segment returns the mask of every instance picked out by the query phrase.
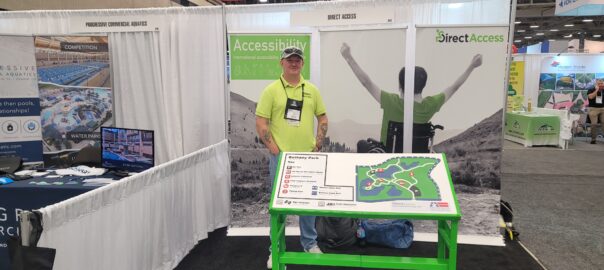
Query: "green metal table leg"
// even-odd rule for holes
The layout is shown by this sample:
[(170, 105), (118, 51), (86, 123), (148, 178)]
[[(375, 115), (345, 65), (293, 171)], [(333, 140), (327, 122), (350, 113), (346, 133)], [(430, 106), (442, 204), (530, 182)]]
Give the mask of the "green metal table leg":
[(442, 232), (447, 230), (448, 225), (447, 227), (446, 221), (442, 220), (438, 220), (438, 231), (437, 256), (438, 259), (445, 259), (446, 257), (446, 244), (444, 238), (445, 237), (446, 237)]
[(270, 223), (271, 247), (272, 261), (273, 269), (281, 270), (285, 270), (285, 264), (280, 263), (281, 260), (280, 257), (285, 251), (285, 216), (278, 214), (271, 214), (270, 219)]
[(458, 225), (458, 221), (456, 220), (451, 220), (451, 227), (449, 233), (450, 238), (449, 239), (449, 258), (448, 262), (449, 264), (449, 270), (455, 270), (456, 268), (457, 256), (457, 243)]

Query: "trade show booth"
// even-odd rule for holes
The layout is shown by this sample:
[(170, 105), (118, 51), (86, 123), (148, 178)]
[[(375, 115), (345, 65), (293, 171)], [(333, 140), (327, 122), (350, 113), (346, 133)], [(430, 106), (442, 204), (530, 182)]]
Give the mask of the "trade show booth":
[[(42, 215), (44, 229), (37, 246), (57, 249), (55, 269), (173, 269), (196, 243), (213, 230), (230, 225), (234, 228), (268, 227), (268, 154), (255, 132), (255, 105), (263, 88), (280, 75), (279, 52), (292, 44), (302, 48), (306, 56), (303, 77), (319, 87), (331, 120), (325, 152), (357, 152), (356, 141), (369, 138), (379, 139), (382, 128), (381, 104), (374, 102), (347, 62), (353, 57), (384, 93), (399, 94), (404, 106), (401, 116), (404, 152), (411, 154), (414, 117), (414, 92), (399, 90), (414, 88), (415, 70), (400, 73), (402, 67), (422, 66), (429, 75), (422, 96), (444, 98), (439, 111), (427, 120), (445, 127), (434, 136), (434, 151), (445, 155), (451, 192), (457, 191), (457, 202), (448, 202), (456, 213), (435, 223), (416, 220), (416, 232), (434, 232), (427, 238), (447, 242), (450, 250), (458, 242), (492, 245), (504, 245), (499, 229), (499, 213), (492, 208), (499, 205), (501, 151), (506, 82), (505, 77), (510, 47), (510, 4), (503, 0), (478, 0), (456, 3), (438, 1), (385, 0), (381, 1), (348, 1), (242, 6), (105, 10), (0, 12), (0, 38), (7, 49), (0, 66), (21, 72), (0, 83), (0, 87), (9, 91), (0, 98), (20, 114), (0, 114), (0, 122), (19, 121), (25, 125), (21, 137), (2, 138), (2, 145), (15, 145), (20, 149), (38, 149), (31, 156), (30, 163), (43, 162), (42, 155), (66, 155), (100, 139), (100, 126), (111, 126), (154, 131), (154, 166), (142, 172), (51, 205), (34, 205), (14, 210), (38, 210)], [(454, 220), (453, 229), (444, 230), (443, 220)], [(8, 269), (7, 260), (1, 259), (0, 269)], [(452, 257), (447, 267), (454, 270), (456, 261)], [(119, 146), (111, 145), (116, 152), (122, 151)], [(0, 246), (0, 253), (5, 254), (6, 246)], [(441, 199), (433, 199), (436, 208)], [(262, 209), (261, 215), (251, 209)], [(17, 214), (10, 213), (14, 222)]]

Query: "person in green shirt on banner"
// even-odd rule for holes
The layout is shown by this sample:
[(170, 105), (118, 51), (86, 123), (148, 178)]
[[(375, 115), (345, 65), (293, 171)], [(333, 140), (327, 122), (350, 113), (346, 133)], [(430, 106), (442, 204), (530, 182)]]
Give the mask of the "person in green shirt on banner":
[[(304, 65), (304, 58), (303, 51), (296, 47), (289, 47), (282, 50), (280, 64), (283, 70), (280, 78), (267, 86), (263, 91), (256, 108), (256, 127), (258, 135), (270, 152), (269, 167), (269, 178), (271, 190), (275, 175), (279, 152), (310, 152), (320, 151), (328, 128), (328, 120), (324, 103), (317, 87), (303, 78), (301, 71)], [(300, 240), (305, 252), (314, 253), (322, 253), (317, 244), (317, 232), (315, 226), (315, 216), (299, 216)], [(272, 257), (270, 254), (267, 263), (267, 268), (272, 270)], [(316, 137), (314, 133), (315, 117), (318, 123)]]
[[(399, 73), (398, 79), (399, 83), (399, 93), (391, 93), (383, 90), (374, 83), (368, 75), (359, 65), (353, 57), (351, 53), (351, 49), (347, 43), (343, 43), (340, 50), (341, 54), (348, 64), (357, 78), (366, 89), (380, 105), (383, 111), (382, 123), (380, 140), (385, 146), (388, 135), (388, 125), (393, 123), (402, 123), (404, 119), (404, 90), (405, 68), (404, 66)], [(463, 84), (468, 78), (474, 69), (478, 67), (482, 64), (482, 55), (478, 54), (473, 57), (467, 68), (453, 84), (446, 88), (441, 93), (431, 96), (423, 97), (422, 93), (427, 81), (428, 74), (423, 67), (415, 66), (414, 94), (413, 119), (415, 124), (424, 124), (430, 122), (431, 119), (440, 109)]]

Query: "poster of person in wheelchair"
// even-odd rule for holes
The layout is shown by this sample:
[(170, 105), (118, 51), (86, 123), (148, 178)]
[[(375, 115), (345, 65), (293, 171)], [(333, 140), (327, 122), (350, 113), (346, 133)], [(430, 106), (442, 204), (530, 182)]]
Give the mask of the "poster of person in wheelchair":
[[(408, 68), (404, 68), (407, 39), (406, 29), (354, 30), (321, 32), (321, 83), (324, 100), (330, 111), (329, 143), (335, 145), (347, 145), (344, 151), (351, 152), (376, 153), (380, 152), (403, 153), (403, 120), (406, 113), (413, 113), (413, 126), (412, 153), (445, 153), (463, 214), (460, 234), (498, 236), (498, 211), (492, 210), (499, 205), (502, 119), (505, 89), (504, 85), (507, 37), (507, 27), (484, 27), (458, 26), (453, 27), (417, 27), (415, 37), (414, 102), (413, 111), (404, 109), (404, 78)], [(434, 224), (420, 222), (416, 227), (418, 231), (429, 231)]]

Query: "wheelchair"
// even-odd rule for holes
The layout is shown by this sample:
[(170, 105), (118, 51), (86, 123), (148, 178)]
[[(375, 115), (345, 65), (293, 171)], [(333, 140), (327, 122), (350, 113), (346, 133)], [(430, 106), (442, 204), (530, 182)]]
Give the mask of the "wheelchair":
[[(357, 142), (357, 153), (403, 153), (403, 122), (398, 122), (390, 121), (388, 127), (385, 145), (381, 142), (370, 138), (366, 140), (361, 140)], [(437, 129), (444, 130), (443, 125), (434, 125), (430, 122), (421, 124), (415, 123), (413, 125), (413, 140), (412, 153), (433, 153), (433, 139)]]

